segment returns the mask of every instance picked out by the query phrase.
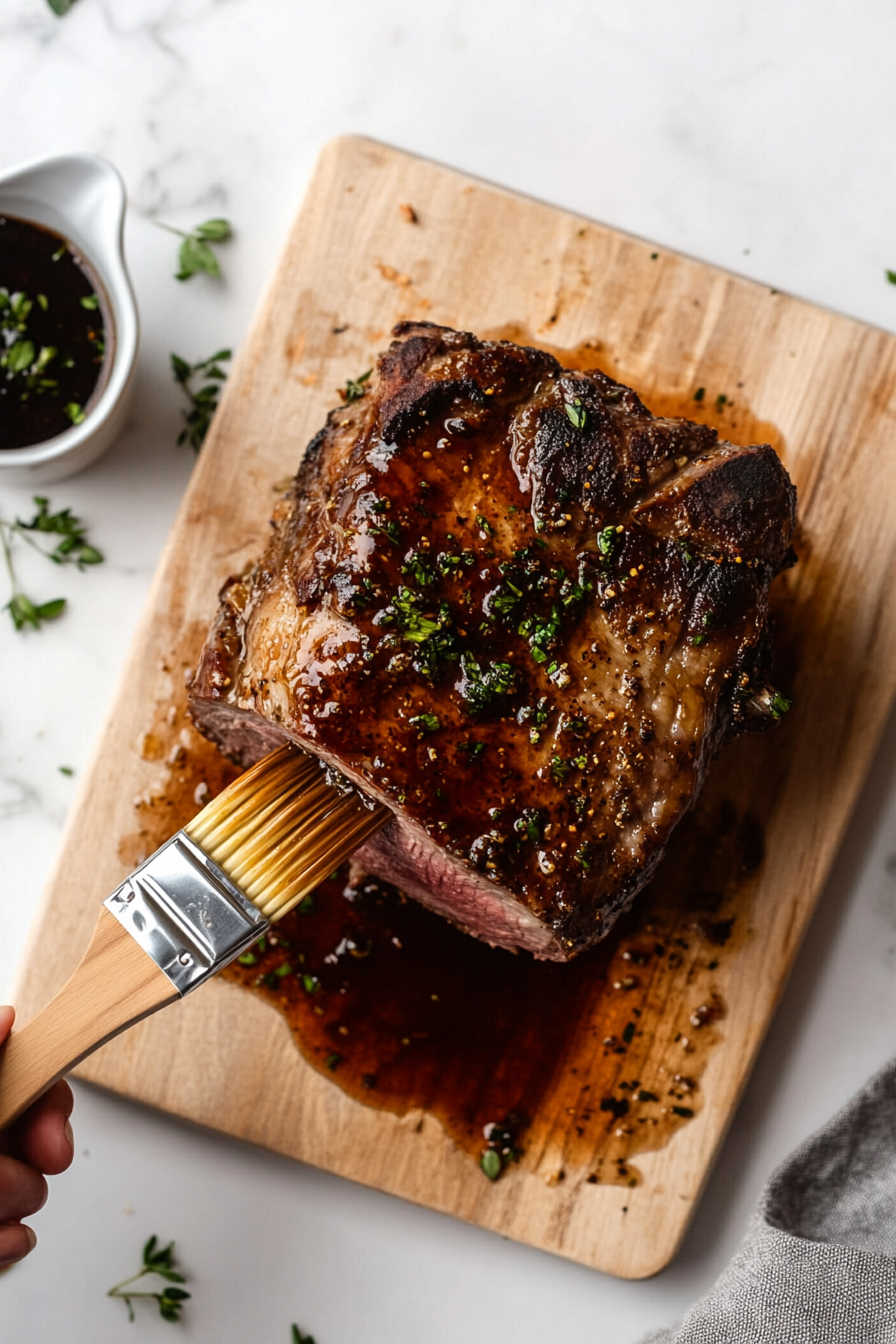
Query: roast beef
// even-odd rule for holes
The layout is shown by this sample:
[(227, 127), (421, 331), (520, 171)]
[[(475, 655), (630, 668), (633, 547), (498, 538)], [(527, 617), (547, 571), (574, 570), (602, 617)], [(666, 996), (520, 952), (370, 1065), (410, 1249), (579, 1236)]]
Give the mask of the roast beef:
[(426, 324), (402, 324), (369, 385), (354, 383), (305, 452), (292, 492), (278, 511), (268, 550), (251, 572), (228, 581), (191, 690), (194, 719), (228, 754), (247, 764), (289, 738), (392, 809), (395, 818), (357, 853), (359, 864), (490, 943), (563, 961), (604, 935), (653, 873), (673, 829), (693, 803), (714, 755), (730, 733), (780, 716), (788, 703), (767, 686), (769, 584), (789, 557), (796, 491), (771, 446), (735, 447), (701, 424), (652, 416), (633, 391), (598, 371), (569, 371), (546, 352)]

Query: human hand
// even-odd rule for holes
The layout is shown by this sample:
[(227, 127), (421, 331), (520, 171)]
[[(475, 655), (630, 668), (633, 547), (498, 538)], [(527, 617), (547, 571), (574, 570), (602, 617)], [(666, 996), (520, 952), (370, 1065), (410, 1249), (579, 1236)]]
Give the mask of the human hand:
[[(0, 1269), (25, 1257), (36, 1244), (35, 1233), (20, 1220), (41, 1209), (46, 1200), (48, 1191), (45, 1176), (59, 1174), (70, 1165), (73, 1155), (73, 1137), (68, 1118), (73, 1108), (73, 1095), (67, 1083), (60, 1079), (11, 1126), (0, 1134)], [(5, 1041), (12, 1027), (15, 1015), (14, 1008), (2, 1006), (0, 1010), (0, 1046)]]

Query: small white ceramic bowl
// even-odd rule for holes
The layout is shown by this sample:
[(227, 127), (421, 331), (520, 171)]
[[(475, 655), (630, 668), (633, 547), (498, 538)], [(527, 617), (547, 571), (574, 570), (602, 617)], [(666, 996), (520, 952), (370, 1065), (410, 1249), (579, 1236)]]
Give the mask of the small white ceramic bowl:
[(111, 331), (106, 331), (106, 349), (110, 367), (104, 372), (100, 391), (83, 421), (49, 440), (26, 447), (0, 450), (0, 483), (40, 487), (70, 476), (94, 461), (112, 445), (124, 422), (133, 379), (138, 343), (138, 315), (125, 264), (122, 243), (125, 202), (124, 186), (116, 169), (104, 159), (90, 154), (74, 154), (40, 160), (0, 173), (0, 215), (12, 215), (49, 228), (66, 237), (83, 256), (99, 283), (104, 310), (111, 316)]

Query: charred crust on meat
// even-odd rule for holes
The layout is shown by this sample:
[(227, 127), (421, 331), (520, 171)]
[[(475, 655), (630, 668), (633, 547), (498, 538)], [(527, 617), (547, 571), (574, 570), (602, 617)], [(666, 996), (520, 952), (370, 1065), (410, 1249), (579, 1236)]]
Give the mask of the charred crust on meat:
[(358, 861), (486, 941), (563, 961), (604, 935), (653, 874), (672, 831), (695, 800), (713, 758), (727, 737), (774, 721), (787, 702), (769, 688), (768, 591), (775, 574), (790, 562), (796, 491), (771, 447), (726, 444), (707, 426), (652, 416), (634, 392), (602, 373), (569, 371), (542, 351), (422, 323), (399, 325), (364, 398), (333, 410), (307, 450), (290, 496), (279, 505), (268, 550), (252, 571), (227, 582), (192, 688), (193, 715), (202, 730), (247, 764), (285, 737), (300, 743), (392, 808), (396, 819), (364, 845)]

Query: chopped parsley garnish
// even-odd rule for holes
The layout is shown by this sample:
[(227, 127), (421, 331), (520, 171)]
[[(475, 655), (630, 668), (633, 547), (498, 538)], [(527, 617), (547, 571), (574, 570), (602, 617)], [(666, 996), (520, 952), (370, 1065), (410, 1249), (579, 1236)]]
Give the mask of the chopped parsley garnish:
[(549, 680), (560, 689), (563, 689), (569, 685), (571, 679), (567, 669), (569, 664), (552, 661), (546, 669), (546, 674)]
[(622, 531), (622, 526), (609, 526), (602, 529), (597, 536), (597, 545), (600, 553), (606, 561), (611, 557), (619, 539), (619, 535)]
[(534, 808), (528, 808), (514, 821), (514, 829), (517, 834), (531, 841), (538, 841), (543, 838), (546, 815), (544, 809)]
[(498, 698), (511, 694), (516, 689), (516, 676), (513, 668), (509, 663), (494, 661), (481, 666), (474, 656), (468, 652), (461, 655), (462, 680), (459, 688), (470, 712), (475, 714), (483, 712), (493, 707)]
[(694, 1112), (692, 1108), (676, 1105), (671, 1107), (672, 1113), (677, 1116), (688, 1119), (693, 1118)]
[(440, 726), (440, 722), (436, 714), (429, 712), (425, 712), (414, 716), (409, 721), (410, 725), (418, 729), (421, 733), (432, 733), (437, 731)]
[(506, 579), (503, 588), (488, 599), (488, 614), (505, 618), (511, 615), (522, 597), (522, 591)]
[(727, 403), (728, 401), (726, 394), (720, 394), (716, 397), (715, 404), (716, 411), (721, 411)]
[(392, 520), (386, 520), (382, 524), (369, 527), (370, 533), (384, 536), (395, 546), (400, 545), (400, 529), (397, 523)]
[(699, 402), (703, 401), (705, 394), (705, 387), (699, 387), (695, 392), (693, 397), (694, 401)]
[(429, 559), (424, 554), (417, 550), (412, 550), (406, 555), (401, 567), (402, 574), (413, 577), (421, 586), (427, 586), (435, 581), (437, 577), (437, 572), (435, 567)]
[(470, 568), (475, 564), (476, 558), (473, 550), (465, 550), (457, 554), (446, 552), (440, 552), (436, 559), (436, 566), (443, 577), (448, 577), (458, 572), (461, 567)]
[(779, 692), (776, 691), (770, 703), (770, 712), (775, 719), (779, 719), (792, 708), (792, 701)]
[(555, 645), (561, 628), (561, 615), (556, 605), (552, 605), (550, 617), (534, 615), (527, 617), (518, 625), (517, 633), (528, 641), (532, 658), (539, 664), (547, 661), (550, 649)]
[(580, 579), (577, 583), (566, 578), (560, 586), (560, 595), (563, 605), (568, 607), (584, 599), (593, 588), (590, 581)]
[(485, 517), (481, 514), (476, 514), (476, 522), (480, 529), (488, 536), (495, 536), (495, 530)]
[(392, 601), (391, 606), (396, 623), (404, 638), (413, 643), (424, 643), (445, 627), (446, 623), (450, 621), (450, 613), (444, 603), (440, 608), (438, 616), (433, 617), (425, 615), (421, 608), (424, 599), (403, 585), (398, 590)]
[(522, 723), (531, 718), (534, 726), (530, 730), (530, 740), (533, 744), (537, 744), (541, 735), (540, 730), (547, 724), (551, 711), (552, 706), (546, 697), (542, 697), (534, 708), (524, 707), (518, 715), (518, 722)]
[(378, 623), (382, 625), (394, 625), (402, 640), (414, 647), (414, 667), (432, 680), (437, 676), (445, 660), (456, 660), (459, 655), (449, 605), (443, 602), (434, 610), (422, 596), (405, 586), (401, 586), (386, 609), (379, 614)]
[(896, 285), (896, 271), (892, 270), (886, 270), (885, 274), (887, 279), (890, 284)]
[(629, 1021), (623, 1031), (622, 1036), (623, 1040), (626, 1044), (630, 1044), (634, 1037), (636, 1028), (634, 1022)]
[(575, 861), (587, 872), (592, 866), (593, 854), (593, 846), (588, 842), (584, 842), (579, 847), (573, 856)]
[(558, 755), (554, 755), (551, 760), (550, 765), (550, 771), (552, 779), (558, 784), (570, 773), (570, 764)]
[(353, 584), (348, 590), (345, 599), (346, 605), (353, 610), (363, 610), (371, 604), (375, 597), (374, 587), (369, 577), (363, 576), (357, 584)]
[(325, 1061), (326, 1068), (334, 1072), (342, 1060), (342, 1056), (337, 1052), (331, 1052), (327, 1057)]
[(701, 646), (706, 643), (706, 635), (697, 634), (699, 635), (692, 636), (690, 640), (691, 645), (697, 647)]

